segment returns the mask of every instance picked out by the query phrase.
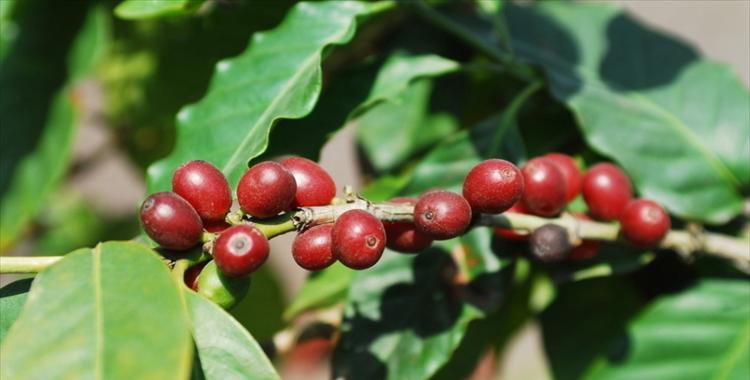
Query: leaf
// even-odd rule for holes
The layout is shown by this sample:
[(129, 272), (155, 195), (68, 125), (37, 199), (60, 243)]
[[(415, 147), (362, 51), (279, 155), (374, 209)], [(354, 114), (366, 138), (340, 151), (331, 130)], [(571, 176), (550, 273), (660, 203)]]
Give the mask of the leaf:
[[(558, 379), (709, 379), (744, 379), (750, 370), (750, 321), (747, 316), (750, 312), (750, 283), (746, 278), (732, 279), (703, 279), (678, 293), (661, 296), (643, 308), (641, 300), (626, 283), (614, 278), (603, 278), (568, 284), (554, 303), (542, 316), (545, 345), (553, 372)], [(571, 329), (570, 321), (576, 321), (577, 328)]]
[(503, 8), (510, 32), (513, 49), (521, 59), (542, 66), (547, 74), (553, 95), (572, 109), (589, 144), (599, 152), (613, 158), (624, 167), (643, 196), (656, 200), (680, 217), (722, 224), (735, 216), (742, 208), (741, 188), (750, 185), (750, 97), (750, 93), (727, 67), (699, 59), (693, 49), (660, 33), (645, 28), (612, 7), (600, 4), (565, 4), (558, 2), (546, 2), (534, 7), (507, 6)]
[(123, 19), (129, 19), (133, 20), (166, 16), (186, 14), (193, 10), (198, 9), (205, 0), (125, 0), (114, 9), (114, 13), (119, 17)]
[(689, 289), (677, 294), (665, 296), (652, 303), (627, 326), (627, 336), (611, 345), (620, 349), (620, 357), (600, 357), (590, 368), (586, 375), (588, 379), (639, 379), (657, 378), (665, 380), (714, 379), (746, 379), (750, 371), (750, 284), (746, 279), (727, 280), (717, 279), (704, 279)]
[(8, 331), (17, 318), (22, 308), (26, 301), (29, 289), (33, 279), (29, 278), (16, 281), (0, 288), (0, 343), (2, 342)]
[(631, 284), (619, 277), (609, 276), (574, 282), (569, 282), (558, 288), (557, 296), (549, 307), (541, 314), (540, 321), (543, 332), (544, 345), (551, 371), (555, 379), (564, 380), (581, 379), (586, 369), (598, 355), (604, 355), (612, 341), (624, 331), (626, 323), (641, 309), (643, 301)]
[(396, 52), (386, 61), (378, 74), (372, 89), (366, 101), (351, 113), (354, 119), (376, 104), (382, 102), (406, 103), (402, 96), (412, 83), (416, 80), (430, 77), (434, 77), (457, 71), (461, 66), (456, 62), (437, 55), (430, 54), (409, 56), (402, 52)]
[(440, 275), (451, 262), (450, 256), (438, 249), (431, 249), (419, 255), (405, 255), (387, 251), (377, 265), (369, 270), (357, 272), (349, 292), (341, 339), (334, 354), (334, 377), (357, 379), (424, 379), (436, 372), (449, 358), (452, 352), (458, 345), (469, 322), (481, 316), (480, 310), (455, 298), (448, 286), (440, 281)]
[[(430, 151), (416, 166), (409, 182), (401, 192), (405, 194), (417, 195), (422, 192), (434, 188), (441, 188), (460, 193), (464, 177), (470, 169), (484, 159), (494, 157), (500, 157), (513, 162), (518, 163), (525, 158), (523, 143), (517, 128), (514, 123), (503, 123), (504, 118), (502, 114), (497, 114), (481, 122), (472, 129), (463, 131), (447, 139)], [(495, 141), (500, 141), (497, 154), (491, 154), (491, 150), (495, 149)], [(500, 136), (497, 140), (492, 136)]]
[(286, 304), (286, 300), (282, 290), (280, 280), (269, 266), (265, 265), (253, 273), (251, 286), (246, 296), (236, 305), (227, 311), (247, 330), (253, 332), (253, 336), (260, 341), (272, 340), (273, 335), (285, 327), (282, 317)]
[(252, 336), (230, 315), (213, 303), (189, 290), (184, 291), (193, 326), (193, 333), (204, 378), (208, 380), (255, 379), (280, 379), (273, 366), (261, 348)]
[(290, 320), (305, 311), (330, 306), (345, 300), (347, 292), (354, 276), (354, 271), (337, 262), (335, 264), (321, 271), (311, 273), (303, 286), (284, 312), (283, 316), (285, 320)]
[(417, 152), (434, 144), (452, 133), (458, 129), (457, 122), (448, 114), (430, 114), (428, 110), (432, 85), (428, 80), (422, 80), (413, 84), (395, 99), (389, 102), (379, 104), (354, 121), (357, 126), (357, 139), (374, 168), (380, 172), (389, 171), (405, 161)]
[(578, 281), (596, 277), (608, 276), (616, 274), (623, 274), (632, 272), (648, 264), (654, 260), (656, 256), (653, 252), (640, 250), (633, 247), (624, 245), (620, 242), (601, 242), (601, 246), (595, 257), (585, 260), (569, 261), (558, 263), (554, 266), (548, 269), (553, 280), (557, 283), (569, 281)]
[[(20, 34), (0, 65), (0, 86), (13, 96), (0, 96), (0, 122), (3, 126), (0, 142), (0, 206), (0, 252), (7, 251), (43, 206), (46, 198), (55, 188), (65, 173), (70, 160), (73, 142), (77, 128), (77, 113), (74, 107), (77, 95), (70, 81), (81, 76), (91, 65), (92, 58), (104, 42), (101, 17), (93, 12), (78, 33), (86, 13), (85, 3), (50, 5), (40, 1), (30, 1), (18, 21)], [(65, 59), (70, 63), (68, 73), (71, 77), (67, 85), (59, 88), (65, 76)], [(48, 22), (46, 12), (58, 16), (66, 22)], [(69, 46), (73, 46), (71, 54), (66, 51)]]
[(154, 252), (139, 244), (126, 242), (107, 242), (92, 249), (81, 249), (67, 255), (56, 264), (40, 273), (35, 280), (21, 314), (0, 346), (3, 363), (0, 369), (0, 377), (11, 379), (80, 379), (85, 378), (128, 379), (185, 379), (190, 371), (192, 346), (189, 333), (189, 322), (181, 292), (166, 266)]
[(149, 167), (149, 192), (168, 189), (171, 173), (185, 161), (198, 158), (211, 162), (222, 170), (232, 184), (236, 183), (246, 167), (247, 162), (264, 151), (268, 143), (268, 134), (275, 120), (283, 118), (299, 118), (309, 113), (317, 100), (321, 85), (321, 57), (325, 48), (333, 44), (344, 44), (353, 37), (356, 27), (356, 18), (390, 7), (391, 3), (368, 4), (355, 2), (334, 1), (319, 3), (300, 3), (294, 6), (280, 26), (271, 31), (255, 34), (248, 49), (238, 57), (220, 62), (206, 96), (200, 102), (182, 109), (177, 116), (177, 142), (174, 150), (168, 157)]

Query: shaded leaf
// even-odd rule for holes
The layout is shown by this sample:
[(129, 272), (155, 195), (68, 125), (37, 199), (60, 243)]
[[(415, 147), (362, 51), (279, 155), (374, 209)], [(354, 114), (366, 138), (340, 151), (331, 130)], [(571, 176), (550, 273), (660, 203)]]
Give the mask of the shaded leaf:
[(612, 379), (657, 378), (666, 380), (713, 379), (746, 379), (750, 371), (750, 282), (745, 279), (730, 280), (704, 279), (689, 289), (677, 294), (664, 296), (650, 305), (627, 326), (627, 335), (614, 342), (610, 347), (610, 352), (619, 352), (618, 356), (601, 356), (590, 368), (585, 378), (592, 379)]
[(285, 327), (282, 317), (286, 303), (279, 279), (268, 265), (264, 265), (252, 274), (252, 283), (246, 296), (236, 305), (227, 311), (247, 330), (252, 332), (254, 337), (261, 341), (272, 339), (273, 335)]
[(375, 169), (381, 172), (387, 171), (396, 167), (417, 152), (433, 144), (454, 132), (458, 128), (457, 123), (452, 116), (445, 114), (429, 114), (429, 104), (432, 87), (431, 81), (423, 80), (413, 84), (406, 89), (395, 99), (379, 104), (354, 121), (357, 126), (357, 139)]
[(473, 306), (462, 303), (452, 291), (449, 285), (441, 281), (441, 274), (451, 266), (451, 257), (440, 249), (431, 249), (419, 255), (406, 255), (387, 251), (375, 267), (364, 271), (357, 272), (349, 292), (341, 340), (336, 349), (334, 359), (334, 375), (349, 379), (424, 379), (436, 372), (449, 358), (452, 352), (458, 345), (469, 322), (481, 316), (482, 312)]
[(299, 118), (309, 113), (317, 100), (321, 85), (321, 56), (328, 45), (347, 43), (355, 33), (356, 18), (389, 7), (390, 3), (367, 4), (354, 2), (335, 1), (319, 3), (300, 3), (294, 6), (280, 26), (271, 31), (255, 34), (249, 47), (242, 55), (219, 63), (206, 96), (199, 102), (180, 111), (177, 117), (177, 145), (169, 156), (149, 167), (149, 191), (167, 190), (172, 171), (185, 161), (198, 158), (210, 161), (224, 172), (232, 184), (236, 183), (246, 167), (247, 162), (264, 151), (267, 147), (269, 131), (275, 120), (282, 118)]
[(211, 380), (252, 379), (280, 379), (273, 366), (259, 345), (246, 329), (230, 315), (213, 303), (189, 290), (185, 289), (185, 295), (193, 326), (193, 334), (196, 346), (203, 379)]
[(400, 52), (396, 52), (386, 61), (378, 74), (367, 100), (354, 111), (352, 116), (356, 117), (379, 102), (406, 103), (402, 95), (414, 80), (429, 77), (433, 77), (457, 71), (460, 67), (457, 62), (432, 54), (410, 56)]
[(331, 266), (318, 272), (311, 273), (303, 286), (284, 312), (284, 319), (289, 320), (305, 311), (330, 306), (345, 300), (347, 292), (354, 276), (354, 271), (337, 262)]
[[(75, 103), (77, 98), (72, 82), (87, 73), (106, 39), (101, 11), (92, 11), (84, 23), (87, 12), (87, 2), (67, 4), (31, 1), (26, 4), (17, 21), (20, 33), (0, 65), (0, 86), (5, 90), (0, 93), (0, 123), (3, 127), (0, 142), (0, 206), (0, 252), (6, 252), (45, 203), (46, 198), (55, 188), (68, 167), (77, 126)], [(65, 65), (67, 59), (68, 84), (59, 88), (66, 75)], [(47, 17), (56, 17), (53, 21)]]
[(92, 249), (82, 249), (69, 254), (56, 264), (40, 273), (35, 280), (21, 314), (0, 346), (3, 363), (0, 369), (0, 377), (12, 379), (39, 379), (44, 378), (67, 379), (96, 378), (119, 379), (183, 379), (189, 374), (192, 346), (189, 333), (189, 322), (184, 307), (181, 291), (170, 275), (168, 268), (154, 252), (139, 244), (126, 242), (107, 242)]
[(140, 19), (164, 16), (186, 14), (197, 9), (206, 0), (124, 0), (114, 9), (114, 13), (119, 17), (125, 19)]
[(2, 342), (12, 324), (14, 323), (20, 313), (21, 309), (26, 301), (29, 289), (33, 280), (30, 278), (16, 281), (0, 288), (0, 343)]
[(660, 33), (645, 28), (612, 7), (600, 4), (565, 4), (558, 2), (546, 2), (534, 7), (507, 6), (503, 8), (508, 24), (514, 51), (525, 61), (541, 65), (546, 71), (553, 94), (572, 109), (589, 144), (598, 151), (613, 158), (624, 167), (642, 194), (663, 204), (672, 212), (682, 217), (716, 223), (725, 222), (742, 210), (741, 187), (750, 185), (750, 94), (728, 67), (700, 60), (693, 49)]

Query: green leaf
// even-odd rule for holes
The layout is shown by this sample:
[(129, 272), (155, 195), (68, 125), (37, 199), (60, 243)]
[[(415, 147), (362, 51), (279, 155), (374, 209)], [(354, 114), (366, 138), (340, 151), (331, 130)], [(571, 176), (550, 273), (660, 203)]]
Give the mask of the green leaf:
[(660, 33), (647, 29), (608, 5), (547, 2), (534, 7), (506, 6), (503, 10), (507, 19), (514, 51), (521, 59), (542, 66), (546, 72), (553, 95), (572, 109), (589, 144), (599, 152), (613, 158), (624, 167), (643, 196), (656, 200), (681, 217), (716, 223), (727, 222), (743, 208), (740, 188), (750, 185), (750, 97), (750, 93), (727, 67), (699, 59), (693, 49)]
[(206, 0), (125, 0), (114, 9), (114, 13), (119, 17), (123, 19), (134, 19), (132, 20), (174, 15), (186, 14), (198, 8)]
[(246, 329), (252, 332), (254, 337), (262, 342), (272, 339), (273, 335), (285, 327), (282, 317), (286, 304), (286, 300), (279, 280), (269, 265), (264, 265), (252, 274), (252, 283), (246, 296), (236, 305), (227, 311)]
[(126, 242), (108, 242), (91, 249), (82, 249), (69, 254), (56, 264), (40, 273), (35, 280), (21, 314), (0, 346), (3, 363), (0, 369), (0, 377), (11, 379), (71, 379), (94, 378), (119, 379), (185, 379), (190, 371), (192, 347), (189, 331), (189, 323), (181, 290), (171, 277), (168, 268), (154, 252), (139, 244)]
[(284, 319), (289, 320), (305, 311), (330, 306), (345, 300), (347, 292), (354, 276), (354, 271), (337, 262), (335, 264), (321, 271), (311, 273), (303, 286), (283, 314)]
[(336, 349), (334, 359), (334, 376), (361, 379), (424, 379), (436, 372), (449, 358), (454, 349), (458, 346), (470, 321), (482, 316), (482, 312), (473, 306), (462, 302), (441, 279), (441, 274), (452, 265), (450, 256), (442, 250), (431, 249), (419, 255), (407, 255), (387, 251), (375, 267), (357, 273), (349, 291), (341, 340)]
[(33, 279), (29, 278), (13, 282), (0, 288), (0, 344), (8, 332), (8, 331), (17, 318), (22, 308), (26, 301), (29, 289)]
[(705, 279), (683, 292), (662, 297), (650, 305), (627, 326), (627, 335), (610, 346), (610, 351), (619, 347), (621, 355), (617, 357), (600, 357), (590, 368), (586, 374), (587, 379), (642, 379), (657, 378), (665, 380), (716, 379), (746, 379), (750, 370), (750, 282), (745, 279), (726, 280), (718, 279)]
[[(525, 154), (522, 140), (515, 123), (502, 114), (498, 114), (486, 119), (470, 130), (465, 130), (448, 138), (429, 152), (416, 166), (409, 182), (401, 192), (405, 194), (417, 195), (422, 192), (432, 188), (442, 188), (460, 193), (464, 177), (470, 169), (484, 159), (494, 157), (499, 157), (517, 163), (525, 159)], [(492, 154), (491, 150), (496, 150), (496, 154)]]
[(194, 338), (204, 378), (208, 380), (255, 379), (280, 379), (273, 366), (259, 345), (246, 329), (230, 315), (213, 303), (189, 290), (185, 289), (185, 297), (192, 321)]
[(421, 150), (434, 144), (452, 133), (458, 129), (457, 122), (449, 114), (430, 114), (428, 109), (433, 84), (425, 79), (413, 84), (402, 92), (399, 97), (378, 105), (354, 121), (357, 126), (357, 139), (374, 168), (381, 172), (391, 170)]
[[(99, 49), (106, 40), (101, 15), (92, 11), (84, 24), (84, 17), (87, 13), (85, 3), (54, 5), (50, 8), (47, 2), (29, 1), (19, 17), (19, 35), (0, 65), (0, 87), (13, 96), (0, 96), (0, 122), (3, 126), (0, 141), (0, 226), (0, 252), (7, 251), (43, 206), (46, 198), (55, 188), (66, 172), (78, 123), (74, 107), (77, 95), (72, 81), (79, 78), (90, 69)], [(60, 15), (66, 22), (48, 22), (46, 13)], [(65, 63), (67, 59), (70, 79), (65, 87), (59, 87), (65, 76)]]
[(262, 153), (267, 148), (269, 132), (274, 121), (283, 118), (299, 118), (309, 113), (317, 100), (321, 85), (321, 59), (326, 46), (347, 43), (354, 35), (357, 18), (389, 7), (392, 3), (366, 3), (335, 1), (318, 3), (300, 3), (294, 6), (282, 23), (272, 31), (255, 34), (248, 49), (238, 57), (220, 62), (206, 95), (200, 102), (182, 109), (177, 116), (177, 142), (174, 150), (168, 157), (149, 167), (149, 191), (168, 189), (171, 173), (185, 161), (198, 158), (209, 161), (218, 166), (233, 185), (237, 183), (248, 161)]
[(410, 56), (400, 52), (396, 52), (386, 61), (378, 74), (372, 89), (366, 101), (352, 112), (352, 117), (356, 117), (379, 102), (407, 103), (402, 95), (415, 80), (430, 77), (434, 77), (457, 71), (461, 67), (457, 62), (432, 54)]
[(549, 268), (550, 275), (555, 282), (558, 283), (569, 281), (578, 281), (596, 277), (609, 276), (615, 274), (623, 274), (632, 272), (646, 265), (654, 260), (656, 256), (653, 252), (640, 250), (633, 247), (624, 245), (620, 242), (611, 243), (609, 242), (601, 242), (601, 246), (595, 257), (586, 260), (578, 261), (566, 261)]

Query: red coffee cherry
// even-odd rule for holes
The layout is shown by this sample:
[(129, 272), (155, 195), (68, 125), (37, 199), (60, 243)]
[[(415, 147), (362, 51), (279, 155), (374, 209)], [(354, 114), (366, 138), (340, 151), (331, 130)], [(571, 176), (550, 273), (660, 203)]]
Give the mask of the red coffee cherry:
[(463, 195), (475, 213), (500, 213), (508, 209), (519, 200), (523, 194), (524, 186), (524, 180), (520, 170), (513, 163), (499, 159), (491, 159), (482, 162), (471, 169), (465, 178), (463, 186)]
[(468, 227), (471, 221), (472, 214), (470, 205), (462, 196), (448, 191), (430, 191), (419, 198), (414, 210), (414, 221), (417, 231), (422, 233), (436, 240), (446, 240), (461, 235)]
[(227, 229), (232, 226), (230, 224), (223, 220), (221, 221), (208, 223), (204, 223), (204, 229), (209, 232), (214, 233), (219, 233)]
[(548, 159), (557, 166), (563, 176), (566, 186), (566, 202), (572, 201), (580, 193), (582, 184), (582, 175), (580, 170), (574, 159), (569, 155), (558, 153), (549, 153), (543, 156)]
[(185, 163), (176, 170), (172, 179), (172, 190), (190, 203), (204, 222), (221, 222), (229, 211), (232, 204), (232, 196), (230, 187), (223, 173), (207, 161), (196, 160)]
[[(495, 228), (495, 234), (504, 239), (508, 240), (519, 241), (523, 241), (528, 239), (530, 233), (524, 232), (518, 232), (512, 229), (501, 228), (497, 227), (499, 228)], [(523, 203), (519, 201), (506, 211), (506, 213), (513, 213), (528, 214), (528, 211), (524, 208)]]
[(601, 163), (593, 166), (587, 171), (583, 178), (582, 192), (586, 203), (592, 216), (597, 219), (604, 220), (618, 220), (629, 201), (632, 199), (632, 187), (630, 181), (623, 171), (618, 167), (610, 163)]
[(278, 163), (271, 161), (265, 161), (252, 166), (241, 178), (237, 188), (238, 201), (243, 212), (258, 218), (268, 218), (277, 215), (281, 212), (290, 209), (297, 190), (297, 185), (293, 176), (285, 167)]
[(336, 193), (336, 187), (335, 183), (331, 177), (323, 168), (313, 161), (300, 157), (291, 157), (282, 161), (282, 165), (288, 169), (295, 179), (297, 186), (296, 194), (294, 198), (293, 207), (303, 207), (328, 205), (334, 197)]
[(203, 230), (202, 222), (197, 212), (185, 199), (172, 192), (160, 192), (151, 195), (144, 201), (140, 210), (140, 220), (147, 235), (162, 247), (175, 250), (186, 250), (200, 243)]
[(213, 250), (214, 261), (222, 273), (229, 277), (243, 277), (249, 275), (262, 265), (268, 257), (270, 248), (268, 241), (261, 231), (255, 227), (244, 224), (233, 226), (221, 233), (214, 243)]
[(620, 219), (621, 227), (621, 234), (630, 242), (636, 246), (646, 248), (656, 246), (667, 234), (671, 226), (670, 218), (664, 209), (658, 203), (645, 199), (637, 199), (628, 203), (624, 210)]
[[(573, 248), (568, 256), (569, 260), (577, 260), (577, 261), (590, 259), (596, 256), (600, 248), (601, 244), (599, 241), (593, 240), (587, 240), (583, 239), (581, 243)], [(584, 220), (592, 220), (588, 215), (581, 213), (573, 213), (572, 215), (576, 218)]]
[(183, 278), (185, 283), (188, 287), (194, 291), (198, 292), (198, 279), (199, 275), (208, 262), (207, 261), (202, 263), (197, 264), (187, 269), (184, 274)]
[(525, 188), (522, 200), (524, 207), (532, 214), (549, 217), (558, 214), (565, 205), (566, 201), (566, 188), (564, 176), (554, 163), (550, 159), (543, 157), (537, 157), (527, 162), (522, 171), (524, 178)]
[(311, 228), (297, 235), (292, 246), (292, 254), (295, 261), (299, 266), (307, 270), (314, 271), (323, 269), (333, 264), (336, 260), (332, 248), (332, 239), (331, 232), (334, 224), (323, 224)]
[(336, 220), (331, 231), (333, 251), (336, 258), (344, 265), (353, 269), (363, 269), (371, 267), (379, 260), (385, 248), (386, 237), (383, 225), (377, 218), (363, 210), (349, 210), (344, 213)]
[[(390, 249), (400, 252), (407, 253), (418, 253), (429, 247), (432, 243), (433, 239), (426, 235), (416, 230), (414, 223), (408, 222), (383, 222), (387, 239), (386, 246)], [(388, 203), (407, 204), (415, 205), (418, 199), (409, 197), (392, 198)]]

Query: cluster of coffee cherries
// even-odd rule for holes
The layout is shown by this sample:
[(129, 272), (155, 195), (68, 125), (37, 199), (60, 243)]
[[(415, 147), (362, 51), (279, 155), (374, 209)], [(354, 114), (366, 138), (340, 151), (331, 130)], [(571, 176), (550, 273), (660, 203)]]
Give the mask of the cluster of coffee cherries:
[[(462, 235), (471, 225), (472, 217), (482, 213), (495, 214), (506, 212), (552, 217), (560, 213), (568, 203), (582, 193), (591, 215), (579, 214), (578, 218), (620, 222), (623, 237), (635, 245), (645, 247), (656, 245), (670, 229), (669, 217), (661, 206), (652, 201), (634, 198), (629, 178), (617, 166), (607, 163), (595, 164), (584, 175), (570, 156), (556, 152), (529, 160), (521, 169), (502, 159), (486, 160), (473, 167), (464, 179), (462, 195), (439, 189), (429, 190), (417, 198), (403, 197), (392, 199), (389, 204), (413, 206), (413, 221), (382, 221), (367, 211), (355, 208), (344, 212), (332, 223), (312, 226), (300, 232), (293, 241), (292, 256), (301, 267), (313, 271), (324, 269), (337, 261), (353, 269), (367, 269), (378, 261), (386, 247), (399, 252), (414, 253), (425, 250), (436, 240), (446, 240)], [(237, 184), (236, 199), (242, 212), (250, 222), (231, 225), (225, 221), (234, 200), (226, 177), (215, 167), (206, 161), (190, 161), (177, 168), (172, 179), (172, 191), (152, 194), (143, 203), (139, 214), (145, 231), (158, 245), (171, 250), (186, 250), (202, 244), (204, 233), (211, 233), (210, 252), (213, 259), (207, 264), (190, 268), (186, 274), (186, 284), (201, 292), (213, 282), (221, 282), (226, 287), (230, 280), (245, 279), (265, 262), (269, 254), (268, 238), (257, 226), (265, 220), (299, 208), (330, 205), (335, 196), (336, 186), (330, 175), (315, 162), (301, 157), (291, 157), (280, 162), (266, 161), (250, 167)], [(567, 257), (583, 259), (593, 256), (598, 249), (597, 242), (584, 240), (572, 248), (566, 229), (554, 224), (546, 224), (528, 235), (511, 229), (496, 228), (496, 233), (505, 239), (530, 241), (532, 254), (543, 261), (558, 261)]]
[[(571, 156), (559, 153), (550, 153), (543, 156), (531, 159), (519, 170), (504, 160), (489, 160), (481, 163), (471, 170), (464, 183), (464, 196), (468, 199), (474, 210), (492, 213), (504, 212), (528, 214), (546, 217), (556, 216), (581, 193), (588, 209), (588, 213), (573, 213), (572, 216), (583, 220), (619, 221), (621, 236), (633, 245), (644, 248), (656, 246), (666, 235), (671, 225), (669, 216), (658, 203), (646, 199), (634, 198), (632, 184), (624, 172), (616, 165), (609, 163), (594, 164), (584, 174)], [(542, 261), (559, 261), (565, 259), (582, 260), (594, 257), (599, 249), (599, 241), (583, 240), (572, 244), (567, 230), (557, 224), (546, 224), (529, 234), (497, 227), (496, 234), (508, 240), (529, 241), (532, 254)]]

